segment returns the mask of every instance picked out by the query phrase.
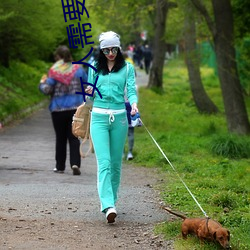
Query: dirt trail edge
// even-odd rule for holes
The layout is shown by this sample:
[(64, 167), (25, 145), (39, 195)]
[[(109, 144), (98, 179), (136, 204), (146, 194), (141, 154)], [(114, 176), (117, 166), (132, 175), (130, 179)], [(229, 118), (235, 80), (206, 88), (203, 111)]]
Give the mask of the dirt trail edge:
[(67, 158), (67, 167), (64, 174), (57, 174), (52, 171), (55, 165), (54, 156), (54, 134), (49, 111), (44, 108), (14, 126), (0, 130), (0, 250), (15, 249), (48, 249), (59, 250), (68, 249), (72, 250), (91, 249), (173, 249), (171, 241), (165, 241), (160, 237), (153, 235), (154, 224), (168, 220), (168, 214), (160, 209), (158, 192), (153, 188), (161, 179), (155, 170), (138, 167), (123, 165), (123, 175), (119, 201), (117, 205), (118, 215), (115, 225), (107, 225), (104, 215), (100, 211), (96, 185), (96, 161), (93, 153), (81, 162), (82, 176), (73, 176)]

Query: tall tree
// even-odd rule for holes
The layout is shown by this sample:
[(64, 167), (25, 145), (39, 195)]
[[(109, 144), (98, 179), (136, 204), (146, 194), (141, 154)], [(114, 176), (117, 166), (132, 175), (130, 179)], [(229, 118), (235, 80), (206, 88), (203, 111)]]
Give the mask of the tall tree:
[(166, 43), (164, 39), (165, 29), (166, 31), (166, 23), (168, 10), (173, 7), (177, 7), (178, 6), (174, 3), (170, 2), (167, 0), (157, 0), (156, 3), (155, 27), (155, 31), (153, 45), (154, 55), (152, 65), (150, 72), (149, 80), (148, 85), (149, 88), (154, 87), (161, 89), (163, 88), (163, 79), (162, 81), (163, 74), (163, 70), (165, 58), (166, 48)]
[(200, 113), (207, 113), (209, 114), (218, 112), (218, 108), (216, 106), (211, 100), (207, 94), (202, 83), (200, 72), (200, 58), (199, 54), (197, 50), (196, 37), (196, 31), (195, 18), (193, 12), (194, 8), (193, 8), (192, 4), (188, 3), (185, 6), (185, 18), (184, 37), (185, 43), (184, 50), (185, 48), (186, 61), (188, 72), (190, 85), (193, 98), (197, 108)]
[(236, 55), (234, 45), (233, 16), (230, 0), (212, 0), (213, 11), (214, 15), (214, 22), (203, 3), (199, 0), (191, 0), (194, 5), (200, 12), (203, 15), (212, 34), (215, 50), (218, 69), (218, 73), (221, 86), (224, 105), (228, 129), (231, 132), (239, 134), (250, 134), (250, 125), (247, 112), (242, 89), (239, 78), (236, 61)]

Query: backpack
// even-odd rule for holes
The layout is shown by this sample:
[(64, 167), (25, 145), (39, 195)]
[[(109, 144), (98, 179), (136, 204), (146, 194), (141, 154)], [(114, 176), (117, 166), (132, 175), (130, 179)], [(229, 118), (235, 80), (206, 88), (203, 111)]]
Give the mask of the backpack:
[[(90, 135), (90, 115), (92, 108), (92, 104), (84, 102), (84, 103), (79, 106), (76, 111), (72, 119), (72, 131), (73, 135), (79, 139), (81, 141), (79, 151), (80, 149), (80, 154), (82, 158), (84, 158), (88, 155), (91, 150), (93, 154), (93, 146), (92, 141)], [(83, 146), (88, 139), (89, 141), (89, 148), (85, 154), (83, 151)]]

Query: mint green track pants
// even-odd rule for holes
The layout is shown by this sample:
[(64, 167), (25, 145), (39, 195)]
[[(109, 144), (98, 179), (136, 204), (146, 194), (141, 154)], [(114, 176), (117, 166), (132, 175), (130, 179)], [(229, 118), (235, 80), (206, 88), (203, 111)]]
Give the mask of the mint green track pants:
[(103, 114), (92, 112), (91, 116), (91, 120), (90, 131), (94, 147), (97, 163), (97, 187), (100, 200), (101, 204), (101, 211), (104, 212), (106, 208), (115, 207), (118, 197), (118, 190), (120, 185), (122, 162), (122, 157), (127, 134), (128, 128), (128, 123), (127, 119), (126, 112), (122, 113), (114, 114), (112, 120), (109, 114)]

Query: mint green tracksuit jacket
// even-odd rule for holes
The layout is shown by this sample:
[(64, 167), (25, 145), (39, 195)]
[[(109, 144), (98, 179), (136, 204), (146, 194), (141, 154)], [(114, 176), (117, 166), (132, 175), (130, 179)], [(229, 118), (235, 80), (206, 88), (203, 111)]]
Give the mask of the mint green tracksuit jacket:
[[(100, 74), (96, 86), (102, 96), (102, 100), (96, 91), (93, 100), (93, 107), (111, 110), (119, 110), (124, 109), (124, 112), (111, 115), (107, 114), (92, 112), (91, 117), (90, 132), (94, 147), (97, 163), (97, 187), (101, 205), (101, 211), (105, 211), (108, 207), (115, 207), (118, 196), (118, 190), (120, 185), (121, 173), (122, 157), (128, 129), (128, 124), (124, 99), (124, 92), (126, 88), (127, 97), (131, 105), (138, 102), (135, 81), (135, 74), (134, 65), (127, 63), (124, 67), (117, 72), (111, 72), (105, 76)], [(88, 77), (88, 83), (94, 84), (95, 76), (93, 69), (89, 68)]]

